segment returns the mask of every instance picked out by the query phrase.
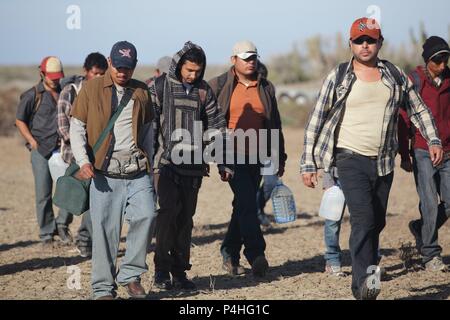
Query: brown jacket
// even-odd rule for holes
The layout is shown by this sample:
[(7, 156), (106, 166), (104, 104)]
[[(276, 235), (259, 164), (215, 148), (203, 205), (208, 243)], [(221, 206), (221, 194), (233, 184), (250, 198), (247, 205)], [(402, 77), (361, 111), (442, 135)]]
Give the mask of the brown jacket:
[[(258, 86), (259, 96), (265, 109), (265, 129), (269, 130), (276, 129), (280, 130), (279, 140), (279, 150), (280, 166), (284, 167), (287, 159), (287, 155), (285, 152), (284, 138), (279, 111), (275, 94), (275, 89), (272, 83), (265, 79), (262, 74), (258, 73)], [(217, 97), (218, 103), (222, 109), (223, 112), (226, 116), (228, 122), (230, 114), (229, 109), (232, 95), (237, 83), (234, 71), (234, 67), (231, 67), (227, 72), (217, 77), (210, 80), (209, 84), (213, 90)], [(270, 151), (270, 139), (268, 139), (268, 146)], [(270, 138), (270, 132), (267, 137)]]
[[(111, 111), (112, 89), (113, 83), (109, 70), (105, 75), (88, 81), (82, 88), (75, 101), (72, 111), (72, 116), (86, 124), (88, 144), (88, 153), (91, 159), (94, 159), (94, 167), (99, 170), (102, 168), (112, 137), (112, 133), (107, 137), (100, 147), (95, 157), (93, 155), (92, 149), (102, 132), (106, 127), (111, 116)], [(126, 87), (134, 89), (133, 97), (134, 105), (132, 115), (132, 123), (133, 137), (137, 147), (143, 152), (142, 143), (144, 139), (141, 133), (143, 125), (150, 123), (154, 117), (153, 110), (147, 87), (145, 83), (132, 79)]]

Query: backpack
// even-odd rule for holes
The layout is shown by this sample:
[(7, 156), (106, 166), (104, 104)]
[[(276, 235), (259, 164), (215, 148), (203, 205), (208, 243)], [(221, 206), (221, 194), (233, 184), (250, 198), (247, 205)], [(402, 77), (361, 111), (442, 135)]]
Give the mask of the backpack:
[[(346, 63), (341, 63), (338, 68), (338, 70), (336, 78), (334, 94), (333, 95), (332, 106), (334, 106), (337, 100), (337, 89), (342, 83), (346, 74), (346, 70), (348, 69), (349, 65), (352, 62), (344, 62)], [(402, 76), (398, 69), (390, 62), (386, 60), (381, 60), (386, 66), (395, 80), (397, 84), (397, 85), (402, 86), (404, 83)]]
[[(164, 94), (164, 89), (166, 77), (166, 73), (164, 73), (160, 76), (155, 78), (154, 80), (155, 84), (156, 94), (157, 97), (161, 104)], [(203, 106), (205, 105), (206, 101), (207, 91), (206, 89), (201, 87), (199, 90), (200, 101)]]

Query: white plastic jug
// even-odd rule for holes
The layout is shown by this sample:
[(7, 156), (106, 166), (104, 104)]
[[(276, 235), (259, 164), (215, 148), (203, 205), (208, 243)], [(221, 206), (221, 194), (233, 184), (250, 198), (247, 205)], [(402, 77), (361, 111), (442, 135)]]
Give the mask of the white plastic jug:
[(59, 150), (55, 150), (57, 151), (54, 151), (51, 157), (48, 161), (48, 164), (51, 176), (55, 184), (57, 180), (57, 179), (65, 174), (66, 169), (68, 168), (69, 164), (65, 163)]
[(296, 208), (295, 201), (293, 195), (291, 191), (288, 187), (284, 185), (281, 178), (273, 190), (271, 195), (273, 207), (274, 212), (275, 222), (281, 224), (292, 222), (296, 220)]
[(341, 189), (337, 186), (333, 186), (325, 191), (323, 195), (319, 211), (319, 216), (320, 216), (328, 220), (335, 221), (340, 221), (344, 210), (345, 204), (345, 198), (343, 193)]

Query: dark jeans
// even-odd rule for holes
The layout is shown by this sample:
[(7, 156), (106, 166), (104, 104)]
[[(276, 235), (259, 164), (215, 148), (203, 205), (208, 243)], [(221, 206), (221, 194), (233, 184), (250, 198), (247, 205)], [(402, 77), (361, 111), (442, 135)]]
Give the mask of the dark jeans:
[(35, 185), (36, 211), (37, 219), (40, 231), (40, 239), (44, 240), (52, 238), (53, 235), (57, 234), (56, 227), (57, 226), (67, 227), (73, 220), (73, 215), (66, 211), (60, 208), (58, 217), (55, 219), (52, 202), (52, 193), (53, 183), (48, 163), (48, 159), (44, 158), (38, 151), (32, 149), (31, 154), (32, 171), (33, 171)]
[(378, 255), (379, 235), (385, 226), (387, 205), (390, 191), (393, 179), (393, 173), (383, 177), (378, 176), (377, 167), (377, 161), (363, 156), (346, 154), (338, 154), (336, 157), (336, 162), (339, 174), (339, 178), (350, 214), (351, 232), (349, 245), (352, 261), (352, 289), (354, 293), (359, 291), (363, 283), (370, 274), (368, 274), (368, 267), (378, 265)]
[(433, 167), (428, 151), (417, 149), (414, 152), (413, 163), (414, 173), (417, 190), (420, 200), (419, 209), (421, 216), (421, 232), (423, 245), (421, 251), (423, 258), (423, 262), (426, 263), (435, 257), (441, 255), (442, 248), (438, 243), (438, 230), (448, 219), (450, 215), (450, 160), (445, 161), (439, 167)]
[(259, 256), (264, 256), (264, 252), (266, 246), (257, 216), (257, 208), (256, 201), (252, 201), (256, 196), (261, 179), (260, 170), (260, 165), (236, 165), (234, 169), (235, 170), (233, 178), (229, 183), (234, 194), (232, 215), (226, 235), (221, 247), (221, 252), (224, 259), (231, 258), (234, 264), (239, 263), (241, 246), (244, 245), (244, 255), (250, 264)]
[(193, 217), (195, 213), (197, 202), (199, 189), (201, 185), (202, 177), (192, 177), (179, 175), (167, 168), (162, 168), (155, 186), (157, 192), (159, 204), (159, 209), (156, 219), (156, 244), (154, 260), (156, 272), (170, 272), (175, 276), (183, 275), (186, 270), (190, 270), (190, 252), (193, 223)]

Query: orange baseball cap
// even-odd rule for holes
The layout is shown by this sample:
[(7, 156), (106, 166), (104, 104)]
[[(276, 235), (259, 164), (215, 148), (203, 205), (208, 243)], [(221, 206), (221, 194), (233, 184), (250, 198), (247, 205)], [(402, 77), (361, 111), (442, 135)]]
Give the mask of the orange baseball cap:
[(371, 18), (364, 17), (356, 20), (352, 25), (350, 31), (350, 40), (354, 40), (362, 36), (368, 36), (377, 40), (383, 37), (381, 32), (381, 28), (379, 24), (376, 20)]
[(61, 62), (57, 57), (53, 56), (48, 56), (43, 59), (40, 65), (40, 69), (48, 78), (52, 80), (56, 80), (60, 79), (64, 77), (63, 67)]

